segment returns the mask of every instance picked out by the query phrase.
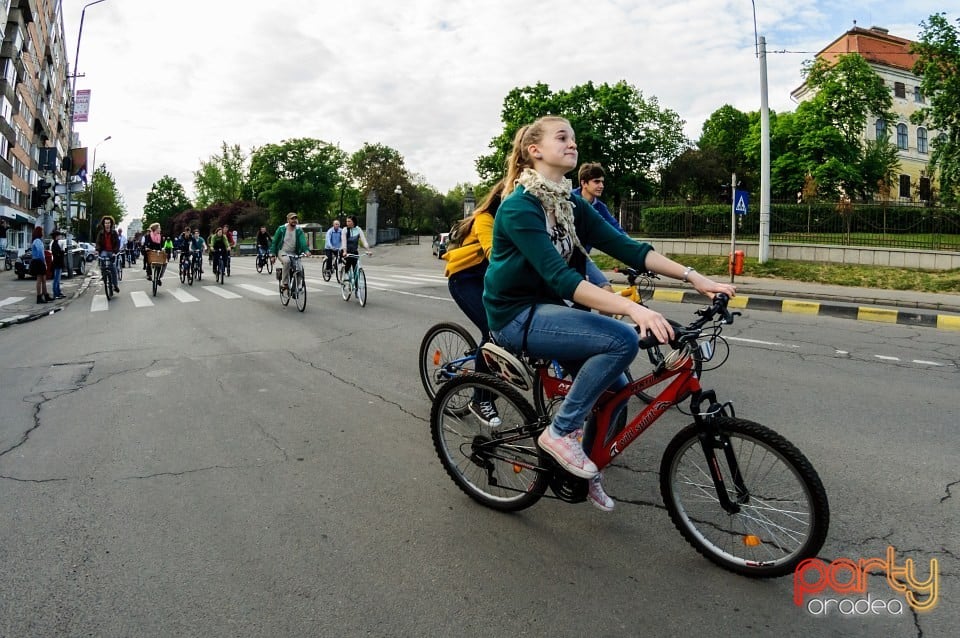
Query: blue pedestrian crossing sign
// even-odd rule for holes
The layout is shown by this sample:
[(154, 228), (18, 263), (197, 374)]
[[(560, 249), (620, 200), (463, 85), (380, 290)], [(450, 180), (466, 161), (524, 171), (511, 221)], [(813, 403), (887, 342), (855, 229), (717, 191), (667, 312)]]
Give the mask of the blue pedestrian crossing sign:
[(738, 215), (746, 215), (748, 211), (749, 201), (749, 192), (740, 190), (736, 190), (734, 200), (734, 212)]

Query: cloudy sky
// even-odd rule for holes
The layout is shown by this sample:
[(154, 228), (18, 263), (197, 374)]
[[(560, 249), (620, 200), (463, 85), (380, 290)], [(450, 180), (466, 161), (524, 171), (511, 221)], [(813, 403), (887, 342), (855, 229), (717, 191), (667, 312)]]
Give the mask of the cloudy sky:
[[(128, 219), (140, 216), (147, 192), (165, 174), (177, 178), (192, 197), (193, 172), (226, 142), (244, 149), (297, 137), (316, 137), (352, 153), (366, 142), (390, 145), (404, 156), (408, 167), (442, 193), (459, 183), (477, 183), (474, 162), (501, 129), (500, 112), (504, 96), (515, 87), (544, 82), (556, 91), (581, 84), (626, 81), (686, 120), (685, 134), (696, 140), (706, 117), (726, 102), (744, 111), (760, 109), (759, 65), (755, 56), (752, 3), (746, 0), (691, 0), (662, 3), (625, 0), (488, 0), (465, 2), (458, 0), (269, 0), (107, 0), (86, 9), (79, 52), (77, 89), (91, 89), (90, 121), (75, 125), (82, 140), (113, 175), (127, 205)], [(801, 64), (852, 26), (884, 26), (894, 35), (915, 39), (921, 21), (945, 7), (943, 1), (756, 0), (757, 27), (767, 40), (770, 109), (794, 110), (788, 94), (801, 83)], [(82, 9), (90, 0), (62, 0), (68, 55), (74, 61)]]

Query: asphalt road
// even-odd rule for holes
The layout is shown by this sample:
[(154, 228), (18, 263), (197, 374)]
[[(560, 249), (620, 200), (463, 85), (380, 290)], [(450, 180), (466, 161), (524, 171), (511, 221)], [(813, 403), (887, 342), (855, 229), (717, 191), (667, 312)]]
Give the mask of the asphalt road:
[[(719, 636), (953, 636), (960, 621), (958, 602), (960, 413), (955, 396), (960, 362), (960, 333), (750, 310), (725, 332), (731, 342), (731, 359), (703, 382), (736, 403), (738, 415), (771, 426), (796, 444), (816, 466), (830, 495), (832, 523), (822, 560), (882, 558), (894, 546), (898, 565), (909, 556), (922, 578), (938, 560), (938, 604), (925, 613), (816, 614), (794, 603), (793, 580), (756, 581), (725, 572), (700, 557), (672, 527), (658, 494), (657, 469), (665, 443), (690, 418), (672, 412), (625, 452), (607, 473), (607, 489), (619, 503), (613, 513), (546, 500), (517, 515), (502, 515), (473, 504), (449, 481), (435, 457), (428, 433), (429, 406), (416, 375), (417, 347), (426, 328), (441, 319), (465, 322), (450, 299), (436, 263), (422, 246), (383, 250), (365, 262), (372, 286), (367, 308), (342, 301), (336, 288), (318, 282), (319, 263), (307, 261), (309, 295), (306, 313), (280, 306), (273, 278), (253, 272), (253, 259), (239, 259), (223, 290), (180, 286), (169, 273), (157, 298), (141, 295), (147, 282), (126, 275), (121, 294), (100, 311), (93, 287), (53, 317), (0, 330), (0, 574), (0, 636), (676, 636), (707, 632)], [(876, 569), (865, 581), (870, 599), (903, 600)], [(678, 319), (692, 318), (692, 304), (656, 303), (656, 308)], [(818, 597), (854, 600), (865, 596), (822, 593)]]

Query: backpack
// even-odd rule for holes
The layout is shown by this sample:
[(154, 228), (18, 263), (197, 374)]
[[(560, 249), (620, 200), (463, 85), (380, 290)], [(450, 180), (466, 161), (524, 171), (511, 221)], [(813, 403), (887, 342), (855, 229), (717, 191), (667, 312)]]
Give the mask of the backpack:
[(470, 235), (476, 213), (472, 213), (471, 215), (454, 223), (448, 235), (446, 246), (446, 251), (450, 251), (461, 246), (466, 238)]

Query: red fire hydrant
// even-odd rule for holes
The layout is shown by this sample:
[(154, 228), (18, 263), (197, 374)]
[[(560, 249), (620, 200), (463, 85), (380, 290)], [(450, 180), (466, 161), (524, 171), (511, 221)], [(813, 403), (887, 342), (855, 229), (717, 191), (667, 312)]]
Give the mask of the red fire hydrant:
[(744, 263), (744, 250), (735, 250), (729, 257), (729, 270), (731, 275), (742, 275)]

